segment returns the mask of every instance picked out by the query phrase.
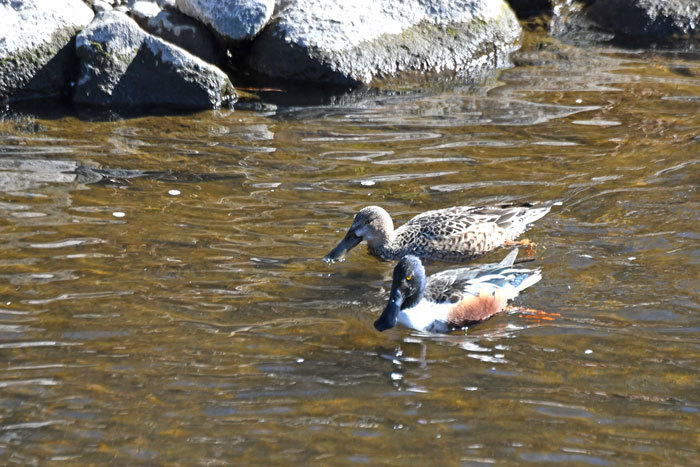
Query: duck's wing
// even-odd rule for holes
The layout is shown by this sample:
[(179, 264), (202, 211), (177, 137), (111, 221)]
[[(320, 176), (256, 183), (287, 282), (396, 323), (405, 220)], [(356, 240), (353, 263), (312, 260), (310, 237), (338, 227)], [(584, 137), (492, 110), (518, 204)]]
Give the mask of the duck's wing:
[(483, 210), (487, 208), (467, 206), (459, 206), (449, 208), (424, 212), (414, 217), (396, 231), (398, 235), (403, 231), (416, 231), (421, 233), (425, 236), (437, 239), (444, 238), (448, 238), (462, 233), (474, 224), (491, 222), (495, 222), (498, 218), (498, 214), (487, 213)]
[(507, 240), (512, 240), (527, 230), (532, 223), (545, 216), (551, 210), (552, 204), (545, 204), (537, 205), (528, 203), (517, 205), (506, 205), (495, 207), (485, 207), (479, 209), (478, 215), (484, 215), (491, 219), (495, 216), (497, 218), (490, 222), (495, 222), (506, 234)]
[(496, 271), (502, 268), (508, 268), (513, 265), (518, 253), (518, 249), (514, 249), (500, 263), (491, 263), (470, 267), (446, 270), (432, 275), (427, 279), (424, 295), (427, 299), (437, 303), (449, 302), (454, 303), (464, 298), (466, 288), (476, 280), (485, 275), (491, 274)]
[(434, 302), (441, 303), (445, 302), (456, 303), (470, 296), (478, 295), (483, 291), (502, 290), (507, 299), (517, 296), (519, 292), (540, 280), (541, 276), (540, 269), (532, 270), (513, 266), (519, 250), (515, 249), (508, 254), (501, 262), (485, 264), (473, 267), (447, 270), (432, 275), (428, 278), (424, 293), (424, 297)]
[(529, 224), (547, 214), (552, 206), (535, 207), (531, 204), (484, 207), (461, 206), (426, 212), (415, 217), (396, 230), (398, 248), (412, 246), (414, 254), (434, 257), (434, 252), (442, 252), (438, 256), (468, 258), (491, 250), (503, 244), (504, 241), (514, 239), (528, 228)]
[(485, 216), (473, 213), (480, 208), (461, 206), (426, 212), (418, 215), (396, 230), (395, 247), (405, 254), (413, 254), (419, 257), (442, 260), (465, 260), (494, 248), (490, 244), (497, 226), (493, 221), (497, 218), (488, 214), (488, 223)]

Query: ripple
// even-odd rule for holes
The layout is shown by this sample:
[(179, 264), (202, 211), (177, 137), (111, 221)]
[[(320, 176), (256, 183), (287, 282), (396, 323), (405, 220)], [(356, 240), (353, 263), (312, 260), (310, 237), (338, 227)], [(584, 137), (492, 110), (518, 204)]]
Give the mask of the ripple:
[(695, 103), (696, 102), (700, 102), (700, 96), (692, 96), (688, 95), (690, 96), (662, 96), (661, 99), (664, 100), (674, 101), (691, 102)]
[[(34, 146), (30, 147), (10, 146), (0, 146), (0, 153), (4, 156), (41, 156), (55, 154), (66, 154), (74, 152), (73, 147), (59, 146)], [(2, 163), (0, 163), (0, 167), (2, 167)]]
[(539, 406), (538, 411), (547, 415), (558, 417), (573, 418), (594, 418), (588, 409), (584, 407), (570, 405), (549, 401), (524, 400), (524, 399), (519, 401), (524, 404)]
[(379, 157), (389, 156), (394, 154), (394, 151), (356, 151), (345, 150), (341, 151), (329, 151), (319, 154), (319, 157), (328, 158), (339, 160), (371, 161)]
[(55, 386), (59, 384), (56, 380), (48, 378), (36, 378), (38, 379), (18, 380), (0, 381), (0, 388), (14, 387), (19, 386), (28, 386), (26, 385), (35, 386)]
[(370, 181), (375, 183), (380, 182), (385, 182), (409, 180), (415, 180), (420, 179), (440, 177), (459, 173), (455, 171), (444, 171), (446, 172), (422, 173), (418, 173), (398, 174), (379, 176), (370, 177), (363, 179), (351, 180), (351, 182), (357, 183), (361, 183)]
[(32, 243), (27, 246), (31, 248), (44, 249), (49, 249), (69, 247), (73, 246), (91, 244), (95, 244), (104, 243), (104, 240), (97, 238), (79, 238), (75, 239), (68, 239), (60, 241), (53, 242), (37, 243)]
[(304, 138), (303, 141), (308, 142), (369, 142), (376, 143), (402, 141), (410, 141), (441, 138), (443, 135), (439, 133), (427, 132), (384, 132), (375, 134), (361, 133), (333, 133), (331, 132), (329, 136), (311, 137)]
[(25, 211), (23, 212), (14, 212), (11, 214), (13, 217), (22, 218), (31, 218), (44, 217), (48, 215), (46, 213), (38, 212)]
[(529, 144), (536, 146), (551, 146), (558, 147), (579, 146), (580, 143), (569, 141), (561, 141), (549, 140), (547, 141), (536, 141)]
[(24, 300), (23, 303), (32, 304), (46, 304), (58, 301), (71, 300), (78, 300), (109, 297), (131, 295), (135, 292), (129, 291), (107, 291), (103, 292), (73, 293), (67, 293), (61, 294), (53, 298), (45, 299), (32, 299)]
[(17, 285), (28, 284), (40, 284), (61, 281), (75, 280), (81, 277), (68, 270), (63, 271), (49, 272), (44, 273), (8, 274), (0, 274), (0, 278), (7, 280), (9, 283)]
[(420, 147), (420, 150), (424, 150), (447, 149), (465, 147), (514, 147), (523, 146), (522, 142), (498, 140), (470, 140), (466, 141), (458, 141), (429, 146)]
[(621, 125), (621, 122), (617, 121), (598, 119), (593, 119), (589, 120), (575, 120), (571, 122), (576, 125), (593, 126), (608, 127), (613, 126), (617, 126)]
[(448, 192), (472, 190), (476, 188), (492, 187), (497, 186), (521, 186), (540, 185), (540, 182), (532, 181), (506, 180), (494, 180), (496, 181), (484, 182), (476, 182), (436, 185), (429, 186), (431, 190), (439, 192)]
[(25, 429), (33, 429), (42, 428), (48, 426), (63, 424), (68, 424), (69, 422), (62, 420), (48, 420), (50, 421), (34, 422), (27, 422), (14, 424), (0, 425), (0, 430), (5, 431)]
[(429, 157), (420, 157), (400, 158), (389, 160), (373, 161), (374, 164), (381, 165), (395, 165), (418, 164), (427, 164), (444, 163), (455, 162), (469, 164), (475, 164), (477, 160), (463, 156), (458, 157), (437, 157), (433, 158)]
[(66, 346), (81, 345), (80, 343), (76, 343), (55, 341), (27, 341), (29, 342), (24, 342), (0, 343), (0, 349), (26, 348), (39, 347), (59, 347)]

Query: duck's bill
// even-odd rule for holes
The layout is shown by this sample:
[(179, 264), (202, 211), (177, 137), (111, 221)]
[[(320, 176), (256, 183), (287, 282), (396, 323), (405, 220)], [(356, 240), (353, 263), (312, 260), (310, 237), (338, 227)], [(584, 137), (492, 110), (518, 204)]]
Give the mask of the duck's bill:
[(400, 308), (404, 298), (402, 293), (397, 288), (392, 288), (389, 302), (379, 318), (374, 322), (374, 326), (378, 331), (382, 332), (388, 329), (395, 327), (398, 319)]
[(324, 261), (329, 262), (341, 259), (345, 254), (360, 243), (363, 240), (351, 231), (349, 231), (340, 243), (330, 252), (323, 258)]

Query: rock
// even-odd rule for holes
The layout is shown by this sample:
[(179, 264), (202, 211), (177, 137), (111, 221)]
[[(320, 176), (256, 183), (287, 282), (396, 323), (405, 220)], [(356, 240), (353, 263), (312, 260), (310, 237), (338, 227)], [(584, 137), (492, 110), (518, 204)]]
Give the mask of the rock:
[(157, 0), (158, 5), (162, 8), (165, 9), (176, 9), (176, 0)]
[(642, 36), (652, 39), (668, 39), (675, 35), (700, 35), (700, 2), (696, 0), (597, 0), (587, 11), (587, 15), (602, 28), (629, 36), (638, 37)]
[(585, 8), (596, 0), (552, 0), (553, 5), (550, 26), (550, 34), (567, 42), (578, 44), (585, 47), (591, 43), (610, 41), (615, 36), (602, 30), (591, 21), (589, 17), (584, 14)]
[(75, 57), (71, 39), (93, 18), (93, 11), (80, 0), (28, 0), (20, 1), (0, 0), (0, 99), (7, 98), (17, 99), (24, 98), (58, 96), (68, 89)]
[(182, 13), (197, 19), (211, 28), (218, 37), (227, 45), (235, 45), (240, 42), (253, 39), (263, 28), (267, 24), (273, 12), (275, 5), (275, 0), (176, 0), (176, 6)]
[(138, 20), (138, 18), (147, 19), (155, 16), (161, 12), (161, 8), (155, 1), (139, 0), (130, 0), (128, 4), (129, 12), (131, 16)]
[(222, 71), (179, 48), (145, 32), (129, 17), (113, 10), (99, 14), (76, 39), (77, 54), (80, 59), (80, 77), (75, 89), (74, 98), (75, 102), (101, 106), (132, 106), (163, 105), (182, 108), (215, 108), (232, 105), (237, 97), (234, 89), (228, 78)]
[(217, 63), (220, 52), (220, 48), (210, 30), (194, 19), (175, 10), (160, 10), (157, 15), (146, 18), (135, 18), (138, 24), (146, 31), (186, 50), (190, 53), (209, 63)]
[(392, 76), (405, 72), (453, 72), (468, 76), (475, 76), (487, 69), (507, 65), (509, 53), (518, 48), (521, 29), (513, 12), (503, 0), (410, 0), (400, 3), (389, 0), (299, 0), (284, 8), (254, 42), (249, 60), (252, 69), (268, 76), (287, 79), (325, 82), (346, 85), (369, 84), (375, 79)]
[(107, 11), (113, 9), (112, 5), (102, 0), (95, 0), (92, 6), (94, 12), (97, 13), (104, 11)]

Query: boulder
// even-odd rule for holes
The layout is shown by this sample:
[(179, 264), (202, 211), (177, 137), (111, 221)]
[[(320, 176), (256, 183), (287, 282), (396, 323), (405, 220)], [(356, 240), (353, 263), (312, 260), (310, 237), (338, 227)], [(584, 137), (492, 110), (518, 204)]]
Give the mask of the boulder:
[(333, 83), (343, 85), (369, 84), (374, 80), (393, 76), (405, 72), (453, 72), (467, 76), (475, 76), (486, 69), (503, 66), (508, 63), (508, 54), (519, 47), (521, 28), (513, 12), (503, 0), (409, 0), (399, 3), (389, 0), (297, 0), (281, 10), (277, 16), (254, 41), (248, 64), (256, 72), (276, 78)]
[(113, 9), (113, 6), (105, 1), (101, 0), (95, 0), (92, 6), (94, 12), (97, 13), (104, 11), (107, 11)]
[(651, 39), (668, 39), (676, 35), (700, 35), (700, 1), (696, 0), (597, 0), (587, 11), (587, 15), (601, 27), (616, 33), (621, 33), (627, 36), (644, 37)]
[(217, 36), (227, 45), (233, 46), (243, 41), (251, 40), (260, 32), (270, 19), (275, 6), (275, 0), (176, 0), (176, 6), (181, 12), (198, 20), (210, 27)]
[(153, 1), (143, 0), (130, 0), (127, 4), (128, 9), (131, 16), (138, 21), (139, 18), (147, 19), (151, 17), (156, 16), (162, 9), (157, 2)]
[(229, 79), (221, 70), (178, 47), (145, 32), (127, 15), (113, 10), (100, 13), (76, 39), (77, 54), (80, 59), (80, 76), (75, 88), (74, 97), (75, 102), (100, 106), (137, 106), (160, 105), (182, 108), (217, 108), (233, 104), (238, 97)]
[(149, 33), (178, 46), (209, 63), (217, 63), (221, 49), (218, 45), (211, 31), (196, 20), (175, 10), (169, 9), (158, 11), (156, 15), (150, 16), (135, 16), (133, 10), (132, 15), (139, 25)]
[(586, 47), (590, 43), (610, 41), (614, 36), (602, 30), (591, 21), (584, 13), (587, 6), (593, 3), (594, 0), (552, 0), (553, 4), (550, 25), (550, 34), (563, 40)]
[(26, 0), (22, 1), (0, 0), (0, 99), (7, 98), (18, 99), (23, 98), (56, 96), (67, 90), (75, 57), (71, 40), (93, 17), (93, 11), (80, 0)]

